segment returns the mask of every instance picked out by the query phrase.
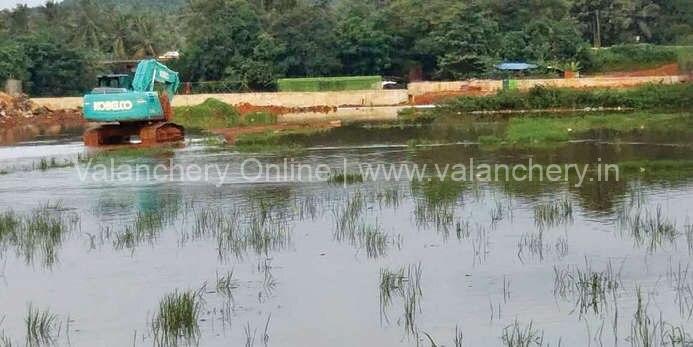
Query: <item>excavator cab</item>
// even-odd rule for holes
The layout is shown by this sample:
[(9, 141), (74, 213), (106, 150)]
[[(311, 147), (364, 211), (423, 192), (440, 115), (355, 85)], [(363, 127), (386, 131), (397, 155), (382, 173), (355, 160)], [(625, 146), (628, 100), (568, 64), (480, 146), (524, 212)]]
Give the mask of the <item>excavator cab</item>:
[(107, 94), (124, 93), (128, 91), (131, 87), (132, 76), (126, 74), (108, 74), (97, 76), (97, 85), (91, 92), (91, 94)]

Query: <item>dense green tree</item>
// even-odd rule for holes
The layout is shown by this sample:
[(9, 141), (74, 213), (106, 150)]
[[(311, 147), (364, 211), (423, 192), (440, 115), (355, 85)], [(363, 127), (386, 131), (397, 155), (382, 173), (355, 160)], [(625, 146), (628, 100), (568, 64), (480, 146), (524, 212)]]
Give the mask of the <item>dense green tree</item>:
[(5, 16), (5, 24), (7, 32), (11, 35), (14, 36), (24, 35), (29, 33), (31, 28), (31, 18), (30, 10), (28, 6), (23, 4), (18, 4), (13, 11), (8, 12)]
[(340, 72), (341, 64), (338, 58), (335, 46), (336, 39), (335, 28), (336, 19), (328, 4), (322, 2), (312, 3), (307, 0), (302, 1), (298, 0), (295, 6), (286, 12), (276, 13), (270, 19), (270, 32), (281, 42), (285, 45), (285, 52), (277, 62), (287, 76), (296, 77), (331, 75)]
[(436, 67), (437, 61), (436, 54), (430, 51), (429, 36), (431, 31), (449, 11), (452, 1), (440, 0), (393, 0), (381, 10), (384, 23), (385, 32), (392, 37), (391, 51), (396, 52), (392, 57), (392, 67), (389, 72), (394, 75), (408, 75), (410, 79), (417, 79), (423, 77), (431, 77)]
[(225, 71), (225, 79), (233, 81), (237, 81), (240, 89), (249, 89), (253, 90), (264, 89), (275, 89), (276, 80), (284, 75), (284, 71), (275, 63), (284, 52), (284, 46), (276, 41), (273, 37), (266, 33), (260, 33), (257, 44), (253, 49), (251, 56), (247, 57), (238, 57), (238, 60), (229, 65)]
[(262, 32), (260, 20), (255, 8), (246, 1), (240, 0), (193, 0), (188, 11), (188, 27), (196, 29), (189, 33), (188, 42), (188, 48), (183, 52), (188, 76), (191, 80), (219, 80), (223, 78), (224, 71), (228, 69), (239, 69), (252, 54)]
[(463, 78), (475, 74), (482, 73), (487, 70), (495, 55), (495, 50), (499, 43), (499, 37), (498, 24), (489, 18), (489, 14), (476, 5), (469, 5), (460, 4), (449, 9), (449, 15), (431, 32), (428, 50), (436, 54), (438, 66), (436, 72), (437, 76), (444, 79), (452, 79)]
[(5, 79), (13, 78), (22, 80), (28, 78), (29, 60), (24, 51), (24, 48), (19, 43), (14, 40), (4, 39), (0, 39), (0, 86)]
[(94, 74), (94, 64), (88, 53), (71, 47), (49, 33), (38, 32), (29, 36), (22, 38), (21, 44), (30, 63), (28, 70), (30, 86), (29, 91), (32, 95), (46, 95), (50, 96), (71, 95), (81, 95), (93, 85), (95, 79)]
[(336, 26), (337, 39), (336, 46), (339, 58), (343, 64), (342, 73), (349, 75), (364, 75), (381, 74), (391, 67), (391, 57), (393, 53), (390, 47), (392, 39), (384, 30), (382, 20), (377, 14), (377, 9), (373, 4), (365, 1), (354, 1), (345, 4), (336, 10), (341, 15)]
[[(182, 60), (169, 62), (188, 81), (225, 81), (240, 88), (273, 89), (277, 78), (329, 75), (377, 74), (430, 79), (452, 79), (486, 75), (493, 70), (492, 65), (503, 60), (522, 60), (536, 62), (581, 62), (584, 68), (597, 67), (605, 61), (585, 45), (607, 46), (640, 41), (664, 44), (693, 42), (693, 6), (685, 0), (283, 0), (51, 0), (38, 7), (17, 6), (13, 9), (0, 11), (0, 42), (4, 42), (0, 76), (12, 75), (38, 81), (36, 92), (47, 93), (48, 81), (55, 84), (51, 92), (72, 93), (79, 88), (57, 78), (50, 80), (48, 68), (57, 69), (55, 75), (62, 76), (71, 69), (52, 64), (42, 70), (32, 59), (44, 60), (37, 47), (46, 46), (49, 55), (64, 52), (70, 62), (82, 60), (139, 59), (178, 49), (182, 54)], [(643, 52), (638, 61), (647, 60), (651, 53)], [(51, 44), (45, 40), (46, 34), (56, 40)]]

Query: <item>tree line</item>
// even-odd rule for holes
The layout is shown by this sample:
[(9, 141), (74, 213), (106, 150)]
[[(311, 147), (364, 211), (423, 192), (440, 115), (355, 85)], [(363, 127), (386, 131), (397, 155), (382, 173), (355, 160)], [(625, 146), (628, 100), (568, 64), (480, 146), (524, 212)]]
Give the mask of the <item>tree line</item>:
[(188, 81), (230, 81), (237, 89), (272, 90), (280, 77), (352, 75), (385, 75), (405, 78), (454, 79), (486, 76), (499, 61), (578, 63), (586, 70), (593, 65), (592, 47), (608, 46), (626, 43), (689, 44), (693, 42), (693, 7), (689, 0), (324, 0), (66, 0), (58, 3), (49, 1), (42, 6), (31, 8), (22, 5), (0, 12), (0, 81), (11, 77), (27, 81), (30, 93), (38, 95), (64, 95), (81, 93), (92, 85), (94, 73), (104, 69), (98, 61), (152, 57), (173, 50), (181, 52), (181, 58), (171, 64)]

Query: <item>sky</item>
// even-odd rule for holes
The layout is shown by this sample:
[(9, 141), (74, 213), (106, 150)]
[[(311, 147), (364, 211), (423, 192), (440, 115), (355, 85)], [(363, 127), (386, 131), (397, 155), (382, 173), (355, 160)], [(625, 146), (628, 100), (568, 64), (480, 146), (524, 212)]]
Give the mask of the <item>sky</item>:
[(30, 6), (36, 6), (41, 5), (46, 2), (44, 1), (46, 0), (0, 0), (0, 9), (13, 8), (18, 4), (26, 4)]

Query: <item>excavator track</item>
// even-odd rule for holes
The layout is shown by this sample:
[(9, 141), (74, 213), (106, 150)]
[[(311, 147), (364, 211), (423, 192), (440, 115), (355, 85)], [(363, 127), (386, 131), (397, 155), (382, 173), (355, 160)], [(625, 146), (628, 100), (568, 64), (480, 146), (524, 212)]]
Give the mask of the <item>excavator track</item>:
[(184, 140), (185, 132), (183, 127), (171, 122), (159, 121), (157, 122), (133, 123), (107, 124), (88, 129), (84, 134), (83, 138), (86, 146), (93, 147), (124, 144), (130, 143), (132, 136), (138, 136), (142, 145), (153, 145), (165, 143), (179, 142)]
[(185, 131), (183, 127), (171, 122), (159, 122), (154, 124), (147, 126), (141, 128), (139, 134), (140, 139), (144, 145), (150, 145), (162, 143), (178, 142), (184, 140)]

